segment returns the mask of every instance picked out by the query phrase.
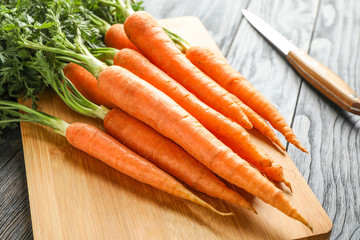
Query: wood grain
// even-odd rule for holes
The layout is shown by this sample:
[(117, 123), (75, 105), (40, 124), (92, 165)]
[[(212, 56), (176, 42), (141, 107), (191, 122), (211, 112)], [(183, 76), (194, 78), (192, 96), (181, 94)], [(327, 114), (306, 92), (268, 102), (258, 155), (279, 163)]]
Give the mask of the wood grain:
[[(250, 81), (280, 112), (285, 118), (289, 125), (291, 124), (294, 113), (298, 95), (301, 79), (291, 68), (287, 62), (257, 31), (244, 19), (243, 19), (227, 56), (226, 56), (231, 65)], [(267, 0), (251, 1), (247, 9), (261, 18), (272, 26), (298, 47), (307, 50), (309, 46), (314, 23), (317, 15), (318, 0), (290, 1), (285, 1), (279, 0), (271, 1), (271, 8)], [(285, 138), (281, 134), (276, 133), (280, 140), (286, 146)], [(300, 133), (295, 131), (296, 135)]]
[(0, 139), (0, 151), (1, 155), (0, 160), (0, 233), (0, 239), (26, 239), (30, 238), (32, 233), (27, 189), (27, 185), (25, 175), (25, 167), (24, 162), (22, 159), (23, 156), (19, 129), (7, 130), (4, 133), (4, 137)]
[[(360, 177), (359, 173), (360, 161), (360, 117), (344, 111), (324, 97), (318, 94), (316, 90), (304, 81), (301, 90), (293, 127), (299, 134), (300, 141), (305, 142), (309, 147), (310, 155), (303, 157), (293, 147), (289, 147), (289, 153), (293, 158), (300, 171), (306, 179), (334, 223), (331, 239), (360, 239)], [(344, 80), (355, 92), (360, 93), (360, 2), (356, 0), (348, 1), (324, 0), (321, 5), (309, 53), (313, 57), (328, 66)]]
[[(293, 184), (294, 194), (285, 191), (292, 202), (309, 221), (314, 228), (313, 233), (299, 222), (291, 219), (258, 199), (251, 198), (252, 203), (259, 213), (257, 215), (213, 198), (202, 196), (219, 210), (235, 212), (236, 217), (221, 217), (199, 206), (169, 195), (132, 179), (114, 170), (97, 160), (71, 147), (64, 138), (41, 126), (36, 126), (23, 122), (21, 125), (34, 235), (36, 239), (160, 239), (174, 238), (179, 239), (201, 238), (208, 239), (228, 239), (240, 237), (247, 239), (292, 239), (329, 234), (331, 223), (325, 212), (287, 154), (276, 150), (267, 139), (255, 131), (250, 132), (257, 143), (282, 164), (285, 170), (285, 177)], [(193, 43), (201, 42), (206, 46), (216, 48), (215, 44), (208, 35), (202, 35), (205, 31), (200, 21), (193, 17), (186, 17), (161, 21), (168, 29), (180, 32)], [(73, 113), (50, 91), (40, 97), (41, 110), (60, 117), (69, 122), (84, 121), (101, 127), (100, 121), (87, 118)], [(198, 34), (187, 32), (190, 27)]]

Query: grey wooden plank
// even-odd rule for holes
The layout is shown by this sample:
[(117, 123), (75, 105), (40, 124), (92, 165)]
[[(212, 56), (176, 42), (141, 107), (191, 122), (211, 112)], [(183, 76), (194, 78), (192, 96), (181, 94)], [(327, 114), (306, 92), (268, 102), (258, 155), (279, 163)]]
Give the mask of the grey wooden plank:
[(0, 138), (0, 170), (5, 164), (6, 166), (7, 160), (8, 160), (20, 150), (22, 146), (20, 137), (20, 131), (19, 129), (15, 129), (11, 130), (12, 129), (6, 129), (3, 134)]
[[(330, 239), (360, 239), (360, 176), (359, 172), (360, 162), (360, 116), (355, 116), (340, 109), (320, 94), (307, 83), (303, 83), (300, 94), (293, 127), (299, 134), (300, 139), (311, 150), (308, 156), (300, 155), (292, 146), (289, 150), (299, 169), (306, 178), (310, 186), (333, 222), (333, 228)], [(343, 1), (329, 0), (322, 0), (310, 50), (310, 55), (328, 66), (348, 83), (359, 94), (360, 92), (360, 1), (356, 0)]]
[(14, 130), (7, 130), (0, 141), (0, 222), (0, 239), (32, 239), (32, 234), (31, 221), (26, 179), (22, 148), (20, 130), (15, 128)]
[[(239, 29), (228, 53), (227, 58), (231, 65), (241, 73), (275, 106), (290, 124), (292, 120), (300, 87), (301, 79), (291, 68), (284, 58), (266, 41), (256, 31), (244, 18), (241, 22)], [(309, 46), (314, 24), (317, 14), (319, 0), (288, 1), (276, 0), (271, 2), (264, 0), (252, 0), (248, 6), (248, 10), (259, 16), (271, 25), (292, 42), (299, 47), (307, 50)], [(284, 137), (279, 132), (277, 135), (284, 144), (286, 142)]]
[(153, 0), (149, 1), (144, 1), (146, 11), (147, 11), (157, 18), (166, 18), (184, 16), (196, 16), (201, 20), (224, 55), (226, 53), (232, 41), (239, 26), (240, 21), (242, 17), (241, 9), (245, 8), (250, 1), (248, 0), (195, 0), (197, 1), (189, 0)]

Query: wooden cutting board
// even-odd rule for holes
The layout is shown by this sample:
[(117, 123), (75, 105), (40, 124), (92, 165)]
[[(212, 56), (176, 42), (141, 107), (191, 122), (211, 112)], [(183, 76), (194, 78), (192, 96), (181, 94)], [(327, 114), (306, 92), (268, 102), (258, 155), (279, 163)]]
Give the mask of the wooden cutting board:
[[(287, 154), (278, 150), (256, 131), (250, 131), (255, 141), (270, 155), (284, 166), (285, 176), (292, 184), (294, 191), (292, 195), (284, 186), (284, 190), (293, 203), (311, 224), (315, 228), (313, 233), (300, 223), (286, 216), (258, 199), (247, 196), (257, 210), (257, 215), (216, 199), (197, 193), (201, 197), (220, 210), (234, 212), (235, 216), (221, 217), (204, 208), (182, 199), (177, 198), (134, 180), (116, 171), (99, 161), (77, 150), (68, 144), (64, 138), (45, 127), (23, 122), (21, 127), (34, 237), (38, 239), (195, 239), (291, 239), (314, 237), (318, 239), (327, 238), (332, 227), (331, 221), (292, 161)], [(193, 45), (198, 44), (218, 49), (203, 25), (197, 18), (191, 17), (178, 18), (162, 20), (162, 24), (169, 29), (181, 35)], [(59, 117), (69, 122), (81, 121), (93, 124), (101, 128), (101, 122), (77, 114), (65, 106), (51, 90), (40, 96), (40, 106), (41, 110)]]

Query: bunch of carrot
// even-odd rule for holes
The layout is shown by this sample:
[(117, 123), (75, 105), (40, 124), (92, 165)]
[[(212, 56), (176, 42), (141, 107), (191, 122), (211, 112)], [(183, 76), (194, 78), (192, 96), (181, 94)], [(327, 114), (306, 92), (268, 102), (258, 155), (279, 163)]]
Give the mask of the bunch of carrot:
[[(114, 66), (103, 69), (98, 78), (92, 77), (82, 68), (75, 64), (69, 64), (64, 70), (66, 76), (77, 86), (89, 82), (85, 85), (95, 85), (95, 81), (99, 87), (87, 88), (86, 94), (93, 95), (103, 95), (103, 99), (97, 103), (104, 103), (108, 100), (129, 114), (145, 123), (166, 137), (171, 139), (212, 171), (226, 180), (246, 190), (294, 218), (309, 226), (307, 222), (290, 203), (284, 194), (265, 178), (262, 174), (275, 181), (284, 182), (288, 187), (292, 187), (284, 178), (282, 167), (267, 155), (252, 141), (250, 136), (244, 128), (250, 129), (254, 126), (277, 145), (284, 149), (274, 132), (264, 120), (264, 118), (285, 135), (287, 139), (302, 150), (307, 151), (298, 141), (284, 119), (269, 102), (234, 70), (229, 66), (224, 57), (214, 53), (207, 49), (192, 47), (187, 50), (186, 56), (176, 47), (167, 34), (147, 12), (130, 12), (124, 24), (116, 24), (109, 28), (105, 35), (105, 43), (110, 47), (116, 47), (120, 51), (113, 51)], [(256, 95), (252, 100), (257, 107), (244, 105), (249, 103), (245, 96)], [(209, 72), (202, 64), (214, 72)], [(205, 55), (207, 59), (199, 59)], [(270, 109), (272, 114), (266, 114)], [(244, 87), (239, 90), (239, 85)]]
[[(114, 66), (108, 66), (98, 60), (82, 45), (78, 44), (80, 51), (74, 52), (24, 41), (19, 46), (54, 53), (60, 59), (75, 62), (84, 66), (71, 63), (65, 66), (63, 80), (57, 82), (48, 75), (49, 70), (34, 66), (71, 108), (83, 114), (104, 119), (104, 126), (109, 135), (91, 126), (80, 123), (68, 124), (56, 119), (56, 124), (39, 122), (53, 128), (68, 139), (70, 144), (105, 162), (112, 167), (140, 181), (151, 185), (169, 193), (192, 201), (220, 213), (186, 189), (168, 174), (175, 176), (196, 190), (218, 197), (255, 211), (249, 203), (237, 193), (229, 189), (218, 179), (216, 175), (252, 194), (312, 229), (307, 221), (290, 202), (286, 195), (270, 181), (283, 182), (291, 189), (290, 183), (285, 179), (282, 167), (255, 144), (246, 129), (256, 128), (283, 150), (285, 149), (266, 120), (284, 135), (289, 142), (306, 152), (284, 119), (271, 103), (225, 61), (224, 57), (207, 49), (196, 47), (186, 48), (186, 56), (177, 48), (172, 39), (181, 39), (176, 35), (164, 30), (150, 14), (142, 11), (133, 12), (129, 3), (118, 1), (126, 21), (124, 25), (116, 24), (108, 28), (105, 35), (105, 43), (120, 50), (112, 50)], [(0, 109), (18, 108), (42, 118), (50, 118), (27, 109), (4, 102), (0, 102)], [(138, 137), (134, 132), (142, 132)], [(91, 143), (83, 139), (92, 139)], [(96, 106), (94, 103), (108, 107)], [(63, 127), (56, 128), (59, 123)]]

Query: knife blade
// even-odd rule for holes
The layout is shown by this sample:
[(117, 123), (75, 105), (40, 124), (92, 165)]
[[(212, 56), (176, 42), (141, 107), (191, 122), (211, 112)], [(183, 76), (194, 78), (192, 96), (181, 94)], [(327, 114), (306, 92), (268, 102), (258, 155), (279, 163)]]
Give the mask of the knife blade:
[(360, 115), (360, 98), (351, 87), (346, 84), (347, 83), (327, 67), (308, 55), (306, 51), (299, 49), (293, 44), (272, 27), (260, 18), (248, 11), (243, 9), (242, 12), (244, 16), (253, 27), (285, 56), (287, 60), (300, 75), (309, 83), (324, 95), (336, 104), (345, 110), (355, 114)]

